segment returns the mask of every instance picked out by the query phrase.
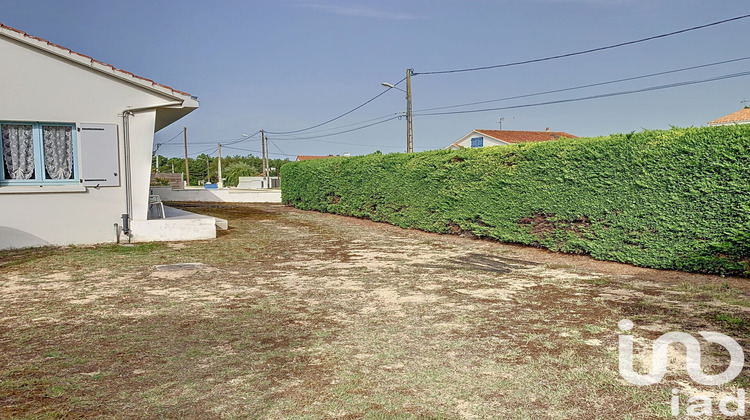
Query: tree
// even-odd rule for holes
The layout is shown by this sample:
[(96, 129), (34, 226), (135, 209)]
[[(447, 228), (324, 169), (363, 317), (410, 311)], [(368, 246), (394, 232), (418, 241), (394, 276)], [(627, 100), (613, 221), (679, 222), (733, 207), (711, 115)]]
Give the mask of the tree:
[(254, 165), (253, 165), (241, 161), (229, 164), (223, 172), (223, 175), (225, 179), (224, 184), (226, 186), (237, 186), (239, 182), (239, 177), (248, 176), (257, 176), (260, 172), (260, 168)]

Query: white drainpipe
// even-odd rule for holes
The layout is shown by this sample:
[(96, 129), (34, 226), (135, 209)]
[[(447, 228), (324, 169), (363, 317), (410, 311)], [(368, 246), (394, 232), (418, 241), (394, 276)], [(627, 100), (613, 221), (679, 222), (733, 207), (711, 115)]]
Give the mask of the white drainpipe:
[(130, 141), (129, 118), (135, 116), (135, 112), (146, 110), (154, 110), (157, 108), (177, 105), (181, 105), (183, 101), (172, 101), (164, 104), (134, 108), (129, 108), (123, 111), (122, 116), (123, 120), (124, 152), (125, 178), (126, 212), (123, 216), (123, 231), (128, 237), (129, 244), (132, 236), (130, 226), (133, 212), (132, 207), (132, 193), (131, 176), (132, 168), (131, 164)]

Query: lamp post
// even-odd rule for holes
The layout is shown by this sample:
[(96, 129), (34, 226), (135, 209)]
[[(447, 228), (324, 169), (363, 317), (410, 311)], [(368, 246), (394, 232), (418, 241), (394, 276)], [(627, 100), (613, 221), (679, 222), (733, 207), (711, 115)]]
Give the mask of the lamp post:
[(162, 143), (156, 143), (156, 149), (155, 153), (156, 157), (156, 163), (155, 173), (159, 174), (159, 155), (158, 151)]
[(407, 145), (406, 152), (409, 153), (413, 152), (413, 140), (412, 117), (412, 104), (411, 81), (411, 77), (414, 69), (406, 69), (406, 90), (401, 89), (390, 83), (384, 82), (380, 84), (391, 89), (395, 89), (400, 90), (406, 93), (407, 107), (406, 111), (407, 133)]
[(196, 160), (199, 159), (205, 160), (206, 162), (206, 174), (204, 184), (210, 182), (210, 178), (209, 174), (210, 170), (210, 156), (209, 158), (208, 156), (204, 158), (196, 157)]
[(221, 145), (221, 143), (218, 143), (218, 176), (217, 187), (219, 188), (223, 188), (222, 169)]

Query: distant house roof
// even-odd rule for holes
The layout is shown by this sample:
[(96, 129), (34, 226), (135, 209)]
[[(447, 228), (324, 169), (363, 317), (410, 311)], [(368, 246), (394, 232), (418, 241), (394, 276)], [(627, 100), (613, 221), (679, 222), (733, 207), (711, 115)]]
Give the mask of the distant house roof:
[(708, 122), (709, 126), (719, 125), (742, 124), (746, 124), (750, 123), (750, 107), (746, 107), (738, 111), (712, 121)]
[(320, 159), (331, 158), (336, 156), (334, 156), (328, 155), (330, 156), (321, 156), (303, 155), (298, 155), (296, 160), (299, 161), (309, 160)]
[(0, 23), (0, 35), (13, 39), (24, 44), (29, 45), (47, 52), (59, 57), (67, 59), (76, 63), (144, 88), (183, 100), (197, 108), (197, 98), (185, 92), (158, 83), (154, 81), (117, 68), (113, 66), (76, 52), (38, 37), (28, 34), (18, 29)]
[(511, 144), (540, 142), (556, 140), (561, 137), (572, 138), (577, 138), (579, 137), (563, 132), (541, 131), (522, 131), (500, 130), (491, 130), (475, 129), (470, 133), (450, 145), (446, 149), (465, 147), (459, 144), (464, 141), (470, 136), (477, 134), (492, 138), (498, 141)]
[(561, 137), (572, 138), (577, 138), (579, 137), (563, 132), (539, 131), (520, 131), (498, 130), (481, 130), (477, 129), (476, 132), (483, 134), (508, 143), (516, 143), (539, 142), (554, 140), (556, 140)]

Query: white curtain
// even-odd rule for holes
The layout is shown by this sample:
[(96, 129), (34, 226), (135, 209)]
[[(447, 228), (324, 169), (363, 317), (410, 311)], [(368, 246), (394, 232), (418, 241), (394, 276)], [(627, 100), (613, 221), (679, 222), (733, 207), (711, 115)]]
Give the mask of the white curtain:
[(34, 158), (34, 150), (32, 125), (10, 124), (2, 124), (2, 149), (6, 175), (6, 179), (21, 180), (32, 179), (34, 176), (35, 163)]
[(72, 128), (63, 126), (42, 126), (44, 157), (44, 163), (46, 171), (46, 178), (56, 180), (67, 179), (71, 179), (73, 172), (73, 151)]

